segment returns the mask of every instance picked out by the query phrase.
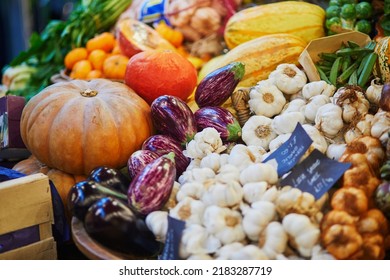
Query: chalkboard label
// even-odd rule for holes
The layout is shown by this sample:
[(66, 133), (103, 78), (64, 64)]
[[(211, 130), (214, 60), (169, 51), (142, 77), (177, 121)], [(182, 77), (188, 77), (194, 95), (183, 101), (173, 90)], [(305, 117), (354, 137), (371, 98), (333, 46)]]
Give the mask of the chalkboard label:
[(267, 163), (265, 162), (272, 160), (276, 161), (277, 165), (277, 172), (279, 177), (292, 169), (308, 149), (313, 142), (309, 135), (305, 131), (300, 123), (298, 123), (289, 139), (284, 143), (277, 149), (266, 158), (263, 162)]
[(319, 151), (316, 148), (308, 157), (299, 164), (293, 168), (290, 174), (281, 181), (281, 185), (284, 186), (289, 185), (297, 188), (304, 192), (311, 193), (317, 200), (330, 189), (352, 164), (350, 163), (342, 163), (328, 158)]
[(168, 215), (168, 228), (167, 232), (166, 239), (163, 251), (159, 258), (159, 259), (164, 260), (180, 260), (179, 252), (179, 248), (183, 231), (185, 227), (185, 222), (174, 218)]

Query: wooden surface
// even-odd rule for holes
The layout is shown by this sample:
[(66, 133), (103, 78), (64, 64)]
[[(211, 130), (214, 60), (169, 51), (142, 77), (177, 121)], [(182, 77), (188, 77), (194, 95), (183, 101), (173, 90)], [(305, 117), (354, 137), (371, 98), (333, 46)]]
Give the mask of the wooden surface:
[(53, 237), (52, 237), (33, 243), (29, 245), (25, 246), (0, 254), (0, 260), (56, 260), (57, 258), (56, 242), (55, 242)]
[[(39, 173), (37, 174), (31, 175), (7, 181), (0, 183), (0, 235), (35, 225), (38, 225), (46, 223), (50, 224), (53, 220), (52, 205), (49, 181), (46, 175)], [(46, 234), (44, 238), (48, 237)]]
[(113, 251), (95, 241), (95, 240), (91, 238), (85, 230), (83, 223), (77, 218), (73, 217), (72, 219), (71, 226), (73, 240), (80, 251), (88, 258), (92, 260), (116, 260), (133, 259), (137, 259), (137, 257), (133, 255), (128, 255)]

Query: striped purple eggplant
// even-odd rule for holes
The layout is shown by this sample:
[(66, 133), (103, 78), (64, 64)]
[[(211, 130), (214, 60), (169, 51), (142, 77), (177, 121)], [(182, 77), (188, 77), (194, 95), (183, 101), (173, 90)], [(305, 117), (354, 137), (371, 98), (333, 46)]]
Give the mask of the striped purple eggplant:
[(145, 166), (153, 161), (159, 157), (160, 155), (152, 151), (148, 150), (138, 150), (133, 153), (128, 160), (127, 165), (129, 175), (132, 180)]
[(188, 166), (190, 162), (190, 158), (186, 157), (183, 153), (182, 147), (178, 141), (167, 135), (157, 134), (159, 135), (154, 135), (145, 140), (142, 146), (142, 150), (148, 150), (153, 152), (160, 156), (164, 155), (172, 151), (175, 155), (175, 163), (177, 171), (177, 178), (185, 171)]
[(166, 202), (168, 200), (176, 178), (176, 170), (174, 162), (174, 153), (172, 152), (167, 155), (162, 156), (147, 165), (138, 173), (129, 186), (128, 195), (128, 200), (130, 208), (140, 215), (145, 216), (153, 211), (161, 209)]
[(221, 107), (216, 107), (209, 106), (198, 109), (195, 113), (195, 116), (198, 132), (208, 127), (215, 128), (220, 134), (221, 139), (225, 142), (230, 141), (234, 141), (238, 140), (241, 136), (242, 129), (240, 125), (236, 119), (230, 111), (226, 109)]
[(236, 87), (243, 77), (245, 73), (245, 67), (243, 63), (239, 62), (232, 62), (227, 65), (217, 69), (205, 76), (200, 82), (195, 92), (195, 100), (200, 109), (201, 108), (207, 106), (219, 106), (223, 104), (231, 95)]
[(154, 126), (161, 134), (168, 135), (179, 141), (183, 147), (187, 144), (186, 143), (192, 140), (197, 131), (195, 119), (193, 113), (189, 107), (185, 102), (178, 98), (173, 96), (167, 95), (163, 95), (154, 100), (151, 105), (151, 111), (152, 119)]

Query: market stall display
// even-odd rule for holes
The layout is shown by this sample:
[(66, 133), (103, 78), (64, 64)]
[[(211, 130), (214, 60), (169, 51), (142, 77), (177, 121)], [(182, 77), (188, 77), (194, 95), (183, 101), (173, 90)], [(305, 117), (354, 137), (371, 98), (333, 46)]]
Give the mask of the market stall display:
[[(123, 1), (119, 4), (103, 1), (100, 7), (83, 0), (84, 12), (93, 8), (100, 19), (99, 9), (105, 11), (120, 5), (120, 10), (104, 21), (106, 25), (67, 41), (56, 58), (55, 70), (47, 68), (38, 90), (31, 90), (30, 79), (43, 74), (30, 58), (44, 54), (33, 48), (17, 58), (3, 76), (3, 82), (9, 89), (8, 94), (21, 94), (27, 99), (20, 120), (21, 138), (33, 157), (15, 164), (14, 169), (27, 174), (45, 173), (58, 189), (72, 224), (74, 243), (89, 257), (95, 259), (307, 259), (383, 260), (390, 257), (389, 182), (390, 125), (388, 43), (389, 37), (375, 38), (375, 25), (387, 10), (373, 3), (352, 1), (329, 1), (326, 7), (307, 1), (282, 1), (275, 3), (254, 3), (249, 7), (247, 1)], [(79, 23), (72, 15), (63, 27), (70, 32)], [(341, 23), (340, 28), (329, 25), (338, 18)], [(52, 78), (62, 71), (62, 82)], [(51, 56), (40, 61), (53, 63)], [(83, 14), (83, 10), (76, 9), (75, 14)], [(15, 82), (19, 74), (23, 83)]]

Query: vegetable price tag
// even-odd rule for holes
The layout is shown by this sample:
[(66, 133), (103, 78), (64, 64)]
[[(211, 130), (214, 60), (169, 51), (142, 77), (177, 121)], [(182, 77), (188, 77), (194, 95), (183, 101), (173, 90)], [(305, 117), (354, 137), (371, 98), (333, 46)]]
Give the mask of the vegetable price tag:
[(181, 239), (182, 233), (185, 227), (185, 222), (174, 218), (168, 215), (168, 228), (164, 248), (162, 253), (159, 257), (160, 260), (180, 260), (179, 251), (179, 247)]
[(310, 193), (317, 199), (318, 199), (331, 188), (351, 165), (351, 163), (342, 163), (328, 158), (319, 151), (316, 148), (310, 155), (292, 170), (292, 172), (281, 181), (281, 185), (289, 185), (297, 188), (304, 192)]
[(305, 131), (300, 123), (298, 123), (289, 139), (284, 143), (262, 162), (266, 163), (271, 160), (276, 161), (277, 167), (277, 172), (279, 177), (292, 169), (303, 155), (308, 149), (313, 141)]
[(146, 23), (152, 23), (160, 21), (161, 20), (165, 20), (168, 24), (168, 20), (164, 15), (167, 10), (168, 5), (170, 1), (164, 0), (145, 0), (147, 1), (142, 1), (144, 2), (140, 8), (139, 16), (138, 20), (139, 20)]

